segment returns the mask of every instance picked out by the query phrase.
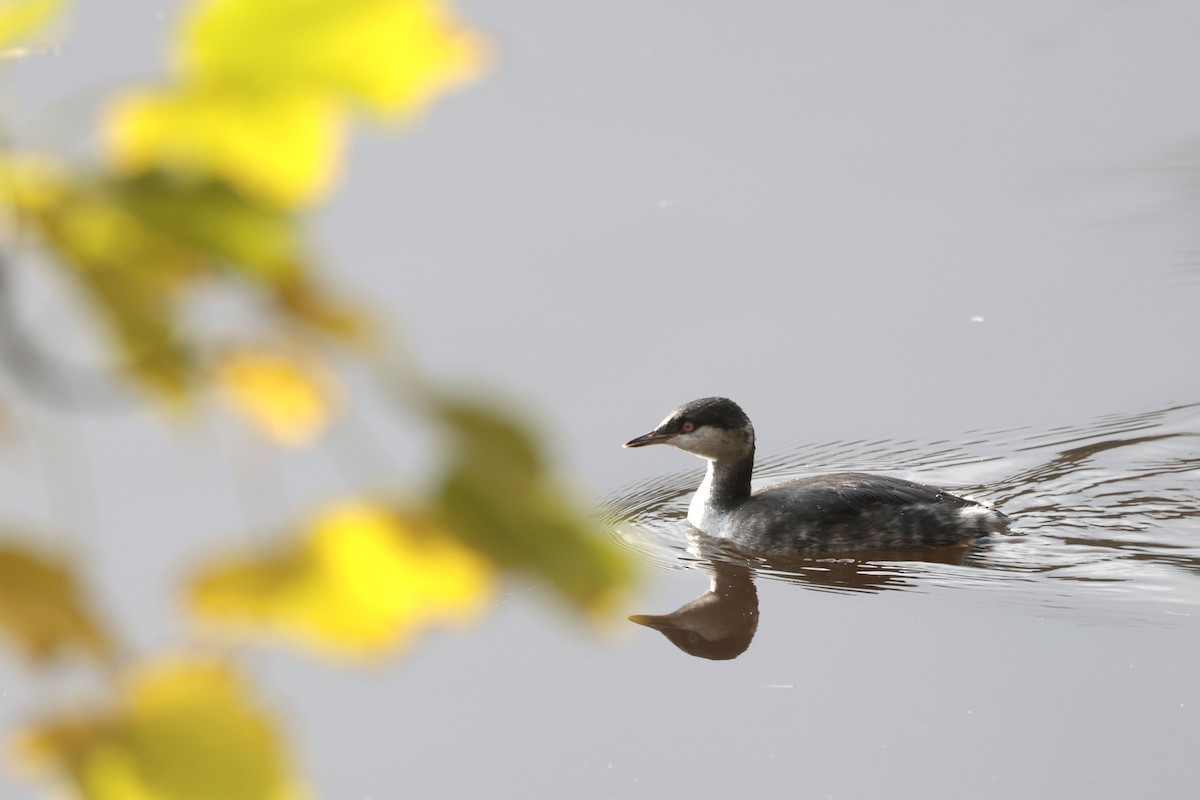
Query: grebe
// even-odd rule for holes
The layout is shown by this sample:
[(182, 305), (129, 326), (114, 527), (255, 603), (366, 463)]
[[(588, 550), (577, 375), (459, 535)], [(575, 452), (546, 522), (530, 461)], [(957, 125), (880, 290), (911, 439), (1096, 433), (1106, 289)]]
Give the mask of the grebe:
[(688, 521), (707, 535), (729, 540), (741, 550), (764, 556), (812, 555), (946, 546), (974, 540), (1007, 529), (1007, 516), (987, 506), (922, 484), (890, 477), (850, 472), (799, 478), (751, 492), (755, 445), (754, 430), (748, 417), (737, 404), (725, 397), (698, 399), (675, 409), (653, 430), (624, 444), (627, 448), (664, 443), (707, 460), (707, 472), (689, 506)]

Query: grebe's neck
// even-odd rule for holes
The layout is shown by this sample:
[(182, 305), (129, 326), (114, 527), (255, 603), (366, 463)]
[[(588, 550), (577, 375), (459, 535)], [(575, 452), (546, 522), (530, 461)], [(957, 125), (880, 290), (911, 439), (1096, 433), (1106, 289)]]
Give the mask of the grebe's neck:
[(733, 510), (750, 498), (754, 456), (754, 449), (752, 441), (748, 450), (738, 458), (730, 460), (720, 459), (708, 460), (705, 476), (689, 506), (688, 519), (695, 527), (712, 535), (717, 535), (713, 529), (718, 517)]

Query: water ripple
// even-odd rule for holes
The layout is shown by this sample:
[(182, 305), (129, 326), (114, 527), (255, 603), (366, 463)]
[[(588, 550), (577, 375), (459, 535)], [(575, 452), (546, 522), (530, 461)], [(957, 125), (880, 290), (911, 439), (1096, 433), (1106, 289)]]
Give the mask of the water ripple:
[[(1093, 610), (1110, 601), (1152, 601), (1155, 614), (1189, 615), (1200, 602), (1200, 445), (1200, 403), (1186, 403), (1145, 412), (1105, 416), (1084, 424), (966, 432), (956, 439), (935, 441), (866, 439), (803, 442), (761, 458), (756, 473), (756, 487), (807, 474), (856, 470), (886, 473), (941, 486), (965, 496), (992, 502), (1012, 517), (1012, 530), (947, 563), (885, 558), (820, 560), (782, 566), (758, 563), (758, 574), (824, 591), (875, 592), (893, 589), (932, 591), (942, 588), (973, 589), (980, 601), (1014, 605), (1088, 620)], [(685, 508), (699, 478), (697, 469), (618, 489), (603, 506), (602, 517), (624, 545), (638, 549), (658, 568), (691, 568), (700, 560), (689, 551)], [(1111, 622), (1113, 608), (1102, 615)]]

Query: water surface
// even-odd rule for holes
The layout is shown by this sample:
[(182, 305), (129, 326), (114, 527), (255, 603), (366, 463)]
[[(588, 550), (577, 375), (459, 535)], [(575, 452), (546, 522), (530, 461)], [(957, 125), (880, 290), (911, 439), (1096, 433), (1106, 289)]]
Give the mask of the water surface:
[(665, 568), (727, 572), (729, 563), (748, 563), (755, 575), (821, 590), (855, 592), (956, 588), (968, 593), (961, 602), (984, 603), (1099, 623), (1162, 623), (1189, 617), (1200, 603), (1200, 550), (1197, 532), (1200, 499), (1200, 404), (1184, 404), (1144, 413), (1104, 417), (1082, 425), (965, 433), (953, 439), (933, 442), (841, 441), (797, 444), (790, 453), (763, 457), (756, 475), (756, 486), (825, 471), (878, 471), (925, 482), (998, 507), (1011, 517), (1010, 531), (963, 547), (792, 560), (784, 565), (722, 549), (686, 524), (687, 505), (699, 477), (695, 471), (664, 476), (616, 493), (602, 513), (621, 541)]
[[(655, 632), (623, 621), (601, 636), (551, 606), (537, 587), (515, 577), (477, 631), (429, 637), (414, 654), (363, 673), (271, 651), (247, 659), (268, 700), (288, 721), (306, 773), (323, 797), (621, 798), (783, 796), (848, 798), (1179, 797), (1193, 793), (1200, 728), (1197, 477), (1200, 207), (1195, 192), (1200, 135), (1200, 4), (1193, 2), (746, 2), (471, 3), (464, 11), (495, 36), (504, 58), (491, 80), (442, 104), (406, 135), (359, 137), (337, 202), (316, 211), (319, 245), (344, 277), (380, 308), (426, 365), (448, 380), (500, 386), (523, 406), (583, 502), (617, 500), (633, 520), (618, 531), (649, 557), (642, 590), (627, 613), (666, 613), (702, 595), (709, 576), (686, 550), (678, 516), (700, 472), (690, 455), (619, 448), (685, 400), (725, 394), (747, 409), (760, 436), (760, 482), (837, 468), (877, 471), (946, 486), (998, 503), (1014, 527), (961, 564), (889, 561), (812, 565), (804, 573), (755, 575), (758, 625), (737, 659), (689, 658)], [(398, 463), (352, 465), (323, 450), (281, 456), (237, 444), (236, 434), (214, 423), (178, 441), (157, 420), (132, 415), (74, 418), (35, 408), (21, 421), (30, 441), (2, 456), (0, 513), (33, 529), (93, 531), (82, 543), (102, 606), (144, 651), (187, 642), (170, 591), (194, 557), (278, 528), (351, 486), (421, 483), (436, 455), (423, 432), (397, 422), (388, 402), (365, 391), (353, 422)], [(71, 129), (63, 98), (94, 97), (108, 82), (162, 68), (158, 40), (174, 5), (87, 0), (59, 54), (22, 61), (9, 81), (17, 139), (87, 147), (86, 128)], [(9, 728), (61, 693), (28, 678), (0, 661), (0, 717)], [(36, 342), (58, 345), (63, 313), (25, 293), (24, 317)], [(37, 797), (28, 786), (0, 778), (4, 797)]]

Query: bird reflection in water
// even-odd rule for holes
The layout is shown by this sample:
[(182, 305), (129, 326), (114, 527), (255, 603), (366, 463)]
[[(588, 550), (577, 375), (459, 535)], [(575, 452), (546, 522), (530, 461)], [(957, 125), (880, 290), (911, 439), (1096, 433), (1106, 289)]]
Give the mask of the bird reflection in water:
[(642, 614), (630, 616), (629, 621), (657, 630), (688, 655), (715, 660), (729, 660), (737, 657), (747, 650), (756, 632), (759, 619), (759, 602), (754, 580), (757, 571), (769, 570), (774, 577), (820, 589), (839, 591), (876, 592), (906, 588), (911, 585), (904, 567), (905, 563), (965, 565), (986, 546), (986, 540), (969, 541), (945, 546), (871, 551), (867, 553), (765, 559), (753, 557), (739, 551), (725, 540), (710, 537), (692, 527), (689, 532), (689, 548), (710, 573), (710, 587), (706, 592), (672, 612), (660, 615)]
[[(714, 552), (705, 561), (711, 573), (709, 590), (671, 613), (662, 615), (632, 615), (630, 621), (657, 630), (679, 648), (690, 655), (716, 660), (734, 659), (747, 649), (757, 629), (759, 614), (758, 598), (752, 568), (747, 562), (740, 562), (730, 555)], [(694, 529), (694, 535), (708, 539)]]
[(895, 578), (864, 566), (886, 561), (927, 561), (961, 563), (972, 543), (1007, 530), (1008, 517), (990, 506), (931, 486), (882, 475), (844, 472), (798, 478), (755, 491), (751, 490), (757, 438), (749, 418), (737, 404), (724, 397), (707, 397), (679, 406), (652, 430), (625, 443), (627, 449), (666, 444), (706, 460), (706, 474), (687, 509), (692, 549), (709, 565), (712, 575), (710, 590), (669, 615), (636, 615), (630, 620), (658, 630), (687, 653), (712, 659), (731, 659), (746, 650), (756, 630), (759, 612), (753, 577), (755, 568), (767, 567), (801, 582), (864, 590), (888, 588), (878, 582)]
[[(707, 637), (727, 642), (724, 646), (698, 644), (684, 650), (709, 657), (733, 658), (748, 646), (758, 622), (752, 582), (761, 576), (790, 581), (808, 588), (853, 593), (912, 588), (933, 578), (948, 586), (988, 588), (991, 602), (1044, 615), (1127, 624), (1161, 623), (1165, 600), (1172, 618), (1193, 616), (1200, 565), (1195, 522), (1200, 519), (1200, 494), (1194, 477), (1200, 473), (1200, 403), (1184, 403), (1128, 414), (1110, 415), (1074, 424), (1032, 426), (967, 435), (960, 446), (940, 442), (837, 441), (807, 444), (802, 451), (775, 457), (759, 478), (790, 479), (795, 464), (872, 465), (880, 469), (943, 473), (979, 464), (988, 481), (958, 480), (986, 496), (1019, 522), (1019, 531), (1009, 530), (1008, 523), (962, 545), (903, 551), (861, 549), (857, 552), (797, 552), (784, 562), (757, 546), (762, 538), (743, 535), (737, 525), (717, 530), (741, 551), (715, 547), (693, 530), (688, 549), (713, 576), (711, 596), (662, 617), (643, 615), (634, 620), (660, 629), (691, 630), (697, 637), (673, 636), (675, 643)], [(614, 523), (628, 526), (630, 540), (648, 552), (668, 550), (667, 558), (677, 565), (683, 545), (680, 525), (696, 486), (693, 474), (681, 473), (624, 489), (609, 510)], [(666, 437), (698, 420), (675, 415), (630, 445), (681, 442)], [(865, 538), (849, 530), (843, 542), (879, 542), (887, 526), (867, 526), (847, 508), (846, 515)], [(728, 632), (739, 617), (745, 622), (738, 637)], [(959, 565), (971, 567), (970, 575), (954, 568)]]

